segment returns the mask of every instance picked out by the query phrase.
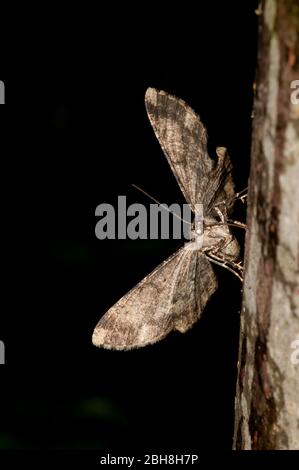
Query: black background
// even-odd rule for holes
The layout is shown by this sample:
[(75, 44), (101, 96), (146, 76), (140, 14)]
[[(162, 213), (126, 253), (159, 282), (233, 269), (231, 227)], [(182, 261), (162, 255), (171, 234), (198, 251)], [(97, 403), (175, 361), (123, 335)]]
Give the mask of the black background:
[[(96, 449), (100, 454), (122, 449), (149, 450), (231, 449), (232, 441), (241, 285), (236, 277), (218, 267), (219, 287), (197, 325), (184, 335), (174, 333), (156, 345), (128, 352), (116, 352), (97, 349), (91, 343), (92, 331), (99, 318), (108, 308), (179, 246), (178, 241), (121, 240), (99, 241), (94, 235), (96, 206), (103, 202), (116, 204), (118, 195), (126, 195), (129, 202), (151, 203), (130, 185), (136, 183), (163, 203), (185, 202), (151, 128), (144, 107), (144, 93), (149, 85), (181, 97), (199, 113), (208, 130), (210, 152), (213, 157), (217, 145), (227, 146), (232, 160), (237, 191), (246, 187), (249, 171), (251, 117), (256, 56), (257, 25), (256, 2), (226, 1), (197, 9), (191, 4), (171, 7), (163, 16), (161, 8), (149, 3), (139, 7), (117, 7), (113, 14), (98, 10), (96, 19), (91, 11), (78, 22), (51, 26), (47, 44), (39, 44), (39, 34), (25, 43), (20, 40), (1, 72), (6, 86), (6, 107), (1, 109), (3, 134), (2, 209), (5, 240), (2, 247), (4, 290), (0, 329), (0, 338), (6, 345), (6, 365), (0, 366), (0, 449)], [(244, 218), (244, 207), (238, 215)]]

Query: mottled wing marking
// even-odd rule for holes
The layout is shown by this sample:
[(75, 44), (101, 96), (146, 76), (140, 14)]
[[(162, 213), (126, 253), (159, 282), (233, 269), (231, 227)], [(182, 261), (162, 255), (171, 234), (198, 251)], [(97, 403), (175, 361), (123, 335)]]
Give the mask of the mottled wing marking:
[(216, 204), (222, 202), (225, 206), (226, 213), (229, 214), (234, 204), (234, 199), (235, 192), (232, 171), (232, 165), (226, 148), (222, 147), (218, 147), (216, 151), (218, 158), (217, 164), (210, 176), (210, 182), (207, 191), (207, 196), (204, 205), (206, 215), (210, 214)]
[(148, 88), (145, 97), (145, 102), (148, 115), (157, 138), (165, 154), (173, 172), (177, 179), (185, 198), (192, 208), (199, 202), (198, 197), (199, 183), (205, 187), (208, 183), (208, 175), (212, 169), (213, 163), (209, 157), (207, 151), (207, 136), (205, 128), (196, 114), (184, 101), (179, 99), (164, 92), (152, 88)]
[(204, 207), (206, 216), (211, 211), (215, 203), (233, 196), (234, 192), (230, 158), (224, 148), (217, 148), (218, 162), (216, 162), (209, 157), (207, 150), (207, 132), (199, 117), (184, 101), (166, 93), (152, 88), (148, 88), (145, 97), (145, 102), (148, 115), (154, 131), (187, 202), (193, 210), (196, 203), (202, 203)]
[(211, 296), (216, 290), (218, 285), (216, 277), (210, 263), (204, 255), (198, 251), (188, 250), (190, 254), (187, 259), (189, 261), (181, 267), (180, 274), (177, 278), (173, 293), (172, 302), (175, 319), (175, 329), (183, 333), (190, 329), (200, 316), (204, 309), (206, 304)]
[(98, 323), (94, 331), (93, 338), (94, 345), (105, 348), (122, 350), (145, 346), (153, 343), (162, 339), (172, 330), (177, 330), (184, 332), (196, 322), (209, 298), (217, 287), (217, 281), (210, 264), (206, 258), (198, 252), (183, 248), (170, 257), (123, 297), (112, 307), (105, 314)]

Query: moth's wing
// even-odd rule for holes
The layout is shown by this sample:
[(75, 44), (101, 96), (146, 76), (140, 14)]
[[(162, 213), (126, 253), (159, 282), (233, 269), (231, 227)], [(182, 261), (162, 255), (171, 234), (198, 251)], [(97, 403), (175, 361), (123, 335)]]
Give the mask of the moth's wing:
[(225, 209), (226, 213), (230, 213), (234, 203), (234, 197), (235, 193), (232, 170), (232, 164), (226, 148), (222, 147), (218, 147), (216, 151), (218, 159), (215, 169), (210, 173), (210, 180), (206, 190), (206, 204), (205, 206), (206, 214), (210, 214), (214, 206), (219, 204), (219, 208)]
[(200, 252), (183, 247), (159, 266), (108, 310), (100, 320), (94, 330), (92, 341), (95, 346), (111, 349), (124, 350), (147, 345), (158, 341), (165, 337), (171, 330), (178, 330), (183, 332), (190, 328), (197, 320), (208, 300), (217, 287), (217, 281), (209, 261)]
[[(174, 323), (175, 329), (183, 333), (189, 329), (198, 319), (202, 313), (209, 299), (218, 287), (217, 279), (210, 263), (206, 257), (198, 250), (187, 250), (184, 262), (177, 277), (172, 297), (172, 314), (175, 319)], [(192, 246), (192, 241), (189, 246)]]
[(225, 148), (217, 148), (218, 162), (214, 161), (209, 157), (207, 149), (207, 132), (199, 117), (184, 101), (166, 93), (152, 88), (148, 88), (145, 97), (145, 102), (148, 115), (157, 138), (164, 152), (186, 200), (194, 211), (195, 205), (202, 202), (206, 216), (211, 212), (214, 204), (225, 200), (229, 212), (233, 204), (234, 187), (232, 175), (232, 165), (228, 154)]
[(145, 97), (145, 103), (149, 119), (159, 142), (182, 191), (186, 200), (194, 211), (195, 204), (205, 202), (205, 190), (209, 183), (209, 177), (216, 163), (209, 157), (207, 150), (207, 132), (198, 115), (182, 100), (170, 95), (163, 91), (159, 91), (153, 88), (148, 88)]

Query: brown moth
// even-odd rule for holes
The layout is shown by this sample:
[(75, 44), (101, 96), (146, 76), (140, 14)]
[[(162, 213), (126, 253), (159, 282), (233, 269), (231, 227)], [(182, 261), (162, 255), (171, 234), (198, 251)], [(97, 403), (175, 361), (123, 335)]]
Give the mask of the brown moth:
[(242, 268), (238, 262), (239, 246), (227, 223), (227, 217), (231, 212), (235, 196), (231, 161), (225, 148), (219, 146), (216, 150), (218, 161), (211, 160), (207, 151), (207, 132), (198, 115), (182, 100), (161, 91), (151, 88), (146, 91), (145, 103), (148, 116), (157, 138), (186, 200), (194, 212), (197, 203), (202, 203), (204, 212), (203, 233), (203, 241), (200, 249), (189, 249), (192, 242), (187, 243), (155, 269), (105, 313), (94, 329), (92, 341), (95, 346), (118, 350), (126, 350), (154, 343), (162, 339), (174, 329), (184, 333), (197, 321), (210, 297), (217, 288), (217, 280), (211, 265), (210, 261), (219, 264), (235, 273), (240, 279)]

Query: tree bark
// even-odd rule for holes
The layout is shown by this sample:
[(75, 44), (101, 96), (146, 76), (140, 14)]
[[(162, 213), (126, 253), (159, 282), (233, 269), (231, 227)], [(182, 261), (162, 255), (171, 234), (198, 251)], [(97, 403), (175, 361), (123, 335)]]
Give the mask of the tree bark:
[(299, 77), (299, 0), (263, 0), (260, 9), (259, 41), (252, 139), (251, 170), (249, 184), (247, 226), (245, 250), (245, 273), (241, 322), (237, 388), (236, 392), (234, 449), (299, 449), (299, 366), (294, 359), (294, 348), (299, 338), (299, 103), (299, 95), (294, 88)]

